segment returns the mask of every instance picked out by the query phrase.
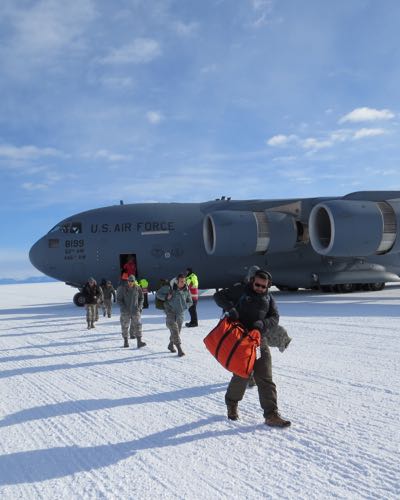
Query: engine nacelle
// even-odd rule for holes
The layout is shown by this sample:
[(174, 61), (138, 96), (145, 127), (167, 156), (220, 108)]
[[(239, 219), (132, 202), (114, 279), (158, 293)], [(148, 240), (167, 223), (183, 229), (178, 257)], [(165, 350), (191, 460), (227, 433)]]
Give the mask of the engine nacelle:
[(203, 238), (206, 251), (208, 255), (221, 256), (234, 256), (238, 257), (266, 253), (264, 252), (288, 251), (295, 246), (297, 239), (297, 228), (294, 218), (290, 215), (283, 213), (270, 211), (260, 212), (226, 211), (222, 210), (207, 214), (203, 222)]
[(378, 254), (383, 254), (400, 250), (400, 204), (396, 201), (376, 202), (372, 201), (340, 200), (332, 200), (317, 204), (311, 211), (309, 219), (309, 232), (311, 245), (316, 252), (322, 255), (334, 257), (347, 257), (356, 256), (360, 257)]

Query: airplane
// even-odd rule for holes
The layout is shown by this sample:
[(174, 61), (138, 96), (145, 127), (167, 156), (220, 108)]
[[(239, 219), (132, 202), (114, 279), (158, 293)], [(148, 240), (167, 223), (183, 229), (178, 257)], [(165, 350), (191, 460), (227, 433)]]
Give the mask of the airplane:
[[(294, 291), (300, 288), (340, 292), (350, 292), (356, 289), (381, 290), (387, 282), (400, 282), (400, 191), (360, 191), (337, 197), (264, 200), (236, 200), (223, 196), (215, 200), (201, 203), (154, 203), (120, 204), (81, 212), (61, 221), (33, 245), (29, 254), (31, 263), (42, 273), (81, 290), (90, 275), (98, 281), (104, 278), (116, 285), (121, 281), (121, 270), (128, 257), (135, 260), (137, 277), (147, 278), (150, 290), (156, 290), (161, 278), (169, 279), (190, 266), (199, 277), (201, 289), (223, 288), (242, 280), (250, 266), (256, 265), (272, 273), (274, 285), (281, 290)], [(75, 305), (83, 306), (85, 300), (79, 291), (73, 298)]]

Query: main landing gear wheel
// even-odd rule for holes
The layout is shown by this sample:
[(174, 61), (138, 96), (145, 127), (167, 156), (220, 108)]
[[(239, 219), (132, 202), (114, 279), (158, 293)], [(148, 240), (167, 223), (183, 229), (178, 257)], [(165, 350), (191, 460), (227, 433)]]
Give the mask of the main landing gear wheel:
[(83, 307), (85, 304), (85, 299), (84, 295), (80, 292), (79, 292), (74, 295), (73, 300), (74, 304), (79, 307)]

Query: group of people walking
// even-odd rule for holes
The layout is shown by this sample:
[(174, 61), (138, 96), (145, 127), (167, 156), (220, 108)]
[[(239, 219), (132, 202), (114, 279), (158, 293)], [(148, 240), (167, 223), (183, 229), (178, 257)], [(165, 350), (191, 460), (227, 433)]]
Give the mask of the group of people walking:
[[(248, 385), (256, 385), (258, 389), (260, 405), (263, 410), (266, 425), (274, 427), (287, 427), (291, 425), (290, 421), (282, 418), (278, 411), (276, 386), (272, 378), (272, 362), (269, 346), (278, 347), (282, 353), (292, 341), (284, 328), (279, 325), (279, 314), (274, 298), (269, 292), (272, 281), (272, 275), (256, 266), (252, 266), (243, 282), (236, 284), (231, 287), (218, 291), (214, 295), (215, 302), (231, 320), (241, 322), (247, 330), (258, 329), (261, 335), (260, 356), (255, 360), (253, 375), (249, 378), (233, 375), (228, 386), (225, 398), (228, 419), (235, 420), (239, 419), (238, 404), (243, 398)], [(132, 273), (121, 284), (115, 292), (110, 282), (105, 282), (105, 290), (97, 285), (93, 278), (89, 279), (83, 290), (86, 300), (88, 328), (93, 328), (96, 320), (96, 307), (100, 296), (105, 308), (105, 315), (111, 318), (111, 301), (116, 300), (120, 307), (121, 330), (124, 341), (123, 347), (129, 347), (129, 339), (136, 339), (138, 349), (147, 345), (142, 339), (141, 313), (144, 306), (144, 292)], [(198, 297), (198, 279), (192, 268), (187, 268), (186, 274), (182, 273), (169, 282), (165, 281), (156, 293), (156, 298), (163, 306), (166, 317), (166, 325), (170, 333), (167, 349), (181, 357), (185, 355), (182, 348), (181, 333), (185, 311), (189, 309), (190, 319), (186, 327), (198, 327), (197, 307)]]
[[(98, 307), (103, 306), (104, 316), (110, 318), (112, 314), (112, 302), (117, 302), (120, 308), (120, 315), (121, 331), (124, 342), (122, 347), (129, 348), (129, 339), (136, 339), (138, 349), (147, 345), (142, 340), (142, 331), (141, 314), (143, 309), (148, 307), (148, 281), (144, 278), (137, 280), (134, 274), (127, 275), (127, 270), (133, 270), (134, 261), (128, 261), (125, 265), (121, 279), (121, 283), (115, 291), (110, 281), (103, 280), (100, 287), (94, 278), (89, 278), (82, 291), (85, 298), (87, 326), (88, 330), (95, 327), (94, 323), (99, 319)], [(162, 301), (166, 317), (166, 325), (170, 331), (170, 341), (167, 348), (171, 352), (177, 352), (180, 358), (186, 354), (182, 351), (180, 334), (184, 320), (184, 313), (188, 308), (190, 316), (190, 322), (186, 323), (186, 327), (198, 327), (197, 311), (198, 293), (198, 278), (192, 268), (188, 268), (185, 274), (180, 274), (157, 291), (157, 297)]]

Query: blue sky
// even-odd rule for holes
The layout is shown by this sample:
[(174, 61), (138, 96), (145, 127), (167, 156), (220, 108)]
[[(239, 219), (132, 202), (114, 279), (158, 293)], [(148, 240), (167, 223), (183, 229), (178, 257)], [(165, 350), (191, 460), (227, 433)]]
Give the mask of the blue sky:
[(374, 189), (400, 189), (399, 93), (400, 79), (398, 28), (400, 21), (400, 3), (396, 0), (159, 0), (20, 0), (2, 0), (0, 7), (0, 193), (1, 213), (0, 278), (38, 275), (26, 256), (32, 243), (63, 218), (83, 210), (112, 204), (154, 201), (203, 201), (224, 195), (239, 199), (343, 195), (351, 191)]

